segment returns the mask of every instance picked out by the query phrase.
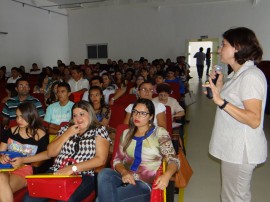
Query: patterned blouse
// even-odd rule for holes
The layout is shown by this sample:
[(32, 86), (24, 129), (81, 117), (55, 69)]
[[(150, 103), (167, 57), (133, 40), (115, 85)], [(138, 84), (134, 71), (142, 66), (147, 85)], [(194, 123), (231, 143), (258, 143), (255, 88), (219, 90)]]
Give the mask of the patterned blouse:
[(129, 129), (125, 130), (121, 138), (119, 148), (114, 159), (113, 164), (114, 168), (116, 164), (121, 163), (125, 166), (126, 169), (134, 172), (134, 176), (135, 180), (140, 180), (152, 184), (155, 178), (156, 172), (160, 166), (163, 159), (168, 163), (174, 163), (180, 168), (180, 163), (176, 156), (170, 137), (168, 133), (164, 128), (160, 127), (156, 127), (151, 130), (143, 137), (134, 137), (125, 153), (123, 150), (123, 143), (127, 134)]
[[(87, 130), (84, 134), (80, 136), (76, 134), (74, 136), (70, 137), (70, 139), (65, 142), (60, 151), (60, 152), (56, 158), (54, 164), (50, 169), (54, 171), (55, 172), (61, 167), (63, 160), (67, 159), (68, 158), (73, 158), (77, 163), (86, 161), (95, 157), (96, 153), (96, 144), (95, 137), (98, 136), (104, 138), (111, 143), (111, 141), (109, 137), (105, 127), (103, 125), (102, 127), (98, 127), (94, 129)], [(77, 173), (79, 174), (94, 175), (94, 170), (90, 170), (86, 171), (84, 171)], [(63, 127), (58, 133), (59, 136), (63, 134), (68, 128), (70, 126), (66, 125), (68, 126)]]

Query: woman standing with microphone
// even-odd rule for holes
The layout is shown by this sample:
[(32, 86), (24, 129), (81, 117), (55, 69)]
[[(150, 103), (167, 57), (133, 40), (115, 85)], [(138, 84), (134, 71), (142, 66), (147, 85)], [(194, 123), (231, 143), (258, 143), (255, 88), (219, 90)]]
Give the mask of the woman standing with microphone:
[[(234, 71), (228, 77), (224, 83), (223, 78), (223, 74), (219, 71), (212, 71), (209, 80), (210, 84), (205, 86), (211, 88), (213, 95), (213, 101), (217, 106), (216, 116), (209, 147), (209, 153), (213, 156), (221, 160), (221, 171), (222, 183), (221, 198), (222, 202), (247, 202), (251, 201), (251, 196), (250, 187), (253, 171), (258, 164), (265, 162), (267, 155), (267, 143), (263, 129), (264, 113), (266, 99), (267, 83), (264, 75), (254, 64), (260, 62), (263, 52), (254, 32), (248, 28), (240, 27), (226, 31), (223, 35), (222, 45), (219, 50), (220, 58), (221, 62), (230, 65)], [(211, 81), (217, 77), (219, 74), (216, 84)]]

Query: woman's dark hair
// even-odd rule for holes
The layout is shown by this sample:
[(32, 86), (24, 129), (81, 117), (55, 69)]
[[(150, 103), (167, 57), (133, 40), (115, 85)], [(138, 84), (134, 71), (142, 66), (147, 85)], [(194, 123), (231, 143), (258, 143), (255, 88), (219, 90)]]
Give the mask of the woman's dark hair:
[(14, 97), (17, 96), (17, 92), (15, 88), (16, 88), (16, 84), (14, 83), (7, 83), (5, 87), (10, 93), (10, 97)]
[[(116, 70), (114, 76), (114, 81), (115, 81), (117, 85), (120, 85), (117, 87), (121, 88), (122, 86), (125, 87), (126, 87), (126, 85), (125, 78), (123, 74), (120, 70)], [(122, 74), (121, 75), (121, 78), (120, 83), (118, 83), (116, 75), (118, 73)]]
[(164, 83), (160, 84), (158, 84), (156, 90), (158, 94), (162, 92), (168, 92), (166, 93), (171, 94), (171, 88), (168, 84)]
[(241, 65), (245, 63), (246, 61), (251, 60), (255, 62), (255, 63), (259, 63), (262, 59), (263, 51), (256, 37), (255, 33), (251, 30), (247, 28), (243, 27), (237, 27), (239, 28), (234, 28), (230, 29), (223, 34), (223, 38), (227, 40), (233, 48), (234, 47), (237, 51), (234, 55), (236, 62)]
[(44, 80), (47, 76), (46, 74), (41, 74), (38, 76), (37, 85), (37, 86), (41, 88)]
[(36, 139), (35, 138), (37, 135), (39, 140), (38, 132), (38, 129), (42, 129), (45, 133), (46, 131), (42, 123), (42, 121), (34, 104), (29, 102), (22, 102), (17, 108), (17, 110), (20, 110), (22, 117), (28, 124), (27, 128), (26, 129), (26, 133), (28, 137)]
[[(142, 104), (145, 105), (148, 110), (149, 116), (151, 117), (152, 115), (152, 119), (149, 120), (149, 125), (150, 125), (149, 129), (145, 134), (154, 127), (153, 120), (154, 122), (155, 114), (155, 107), (152, 101), (148, 99), (138, 99), (134, 104), (132, 108), (133, 111), (138, 104)], [(123, 151), (127, 151), (126, 150), (130, 144), (134, 136), (137, 131), (137, 127), (134, 125), (133, 118), (132, 113), (129, 122), (129, 130), (123, 143)]]
[(90, 122), (89, 126), (89, 130), (92, 129), (94, 129), (98, 127), (101, 127), (101, 125), (98, 121), (96, 117), (96, 116), (95, 112), (93, 108), (90, 104), (89, 102), (83, 100), (81, 101), (80, 101), (74, 104), (72, 108), (72, 120), (73, 118), (73, 113), (74, 109), (79, 108), (88, 112), (89, 114)]
[(89, 102), (91, 105), (92, 107), (93, 105), (93, 104), (90, 98), (90, 92), (93, 90), (98, 90), (101, 96), (100, 104), (100, 108), (102, 108), (106, 106), (105, 101), (105, 100), (102, 89), (98, 86), (92, 86), (89, 90)]
[(136, 88), (140, 87), (136, 85), (138, 84), (136, 83), (139, 77), (140, 77), (144, 80), (143, 81), (144, 84), (145, 80), (143, 76), (141, 75), (137, 75), (136, 80), (134, 87)]
[[(57, 101), (58, 101), (55, 93), (54, 92), (54, 88), (57, 84), (59, 88), (59, 84), (61, 84), (57, 81), (55, 82), (51, 85), (49, 94), (50, 94), (49, 98), (46, 100), (46, 104), (49, 105)], [(63, 83), (65, 83), (64, 81)], [(70, 92), (69, 90), (68, 92)], [(68, 85), (69, 87), (69, 84)], [(69, 88), (70, 90), (70, 87)]]

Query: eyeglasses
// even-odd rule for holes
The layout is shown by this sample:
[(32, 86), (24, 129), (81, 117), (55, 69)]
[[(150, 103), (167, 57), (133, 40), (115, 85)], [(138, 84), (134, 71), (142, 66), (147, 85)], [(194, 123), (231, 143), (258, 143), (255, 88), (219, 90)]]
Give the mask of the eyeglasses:
[(153, 89), (141, 88), (140, 91), (147, 92), (152, 92), (153, 94), (154, 90)]
[(135, 116), (139, 115), (140, 117), (145, 118), (149, 113), (150, 115), (150, 113), (142, 111), (138, 111), (134, 109), (133, 111), (132, 109), (132, 115)]
[(27, 84), (23, 85), (25, 84), (19, 84), (18, 87), (21, 88), (29, 88), (29, 85)]

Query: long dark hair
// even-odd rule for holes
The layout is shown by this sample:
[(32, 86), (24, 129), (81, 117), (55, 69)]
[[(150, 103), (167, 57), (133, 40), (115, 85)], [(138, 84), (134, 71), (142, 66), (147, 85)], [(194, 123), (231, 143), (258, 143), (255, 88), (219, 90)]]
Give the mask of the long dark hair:
[(105, 101), (105, 100), (102, 89), (100, 88), (102, 87), (96, 86), (92, 86), (89, 90), (89, 102), (93, 107), (93, 104), (90, 98), (90, 92), (93, 90), (98, 90), (101, 96), (100, 104), (100, 108), (102, 108), (106, 106)]
[(50, 95), (46, 102), (47, 105), (49, 105), (57, 101), (58, 101), (55, 93), (54, 92), (54, 88), (55, 86), (60, 84), (61, 83), (57, 81), (55, 82), (54, 82), (51, 86), (49, 94)]
[(262, 59), (263, 51), (260, 45), (254, 32), (251, 30), (247, 28), (243, 27), (237, 27), (239, 28), (234, 28), (230, 29), (223, 34), (223, 38), (227, 40), (230, 44), (233, 47), (238, 51), (234, 53), (235, 61), (236, 59), (237, 63), (241, 65), (245, 63), (246, 61), (251, 60), (255, 62), (255, 63), (259, 63)]
[(37, 136), (39, 140), (38, 131), (38, 129), (42, 129), (45, 133), (46, 131), (42, 123), (42, 121), (34, 104), (33, 104), (29, 102), (22, 102), (17, 108), (17, 110), (20, 110), (22, 117), (28, 124), (28, 125), (26, 128), (26, 133), (28, 137), (36, 139), (35, 138), (35, 136)]
[[(141, 104), (145, 105), (149, 112), (149, 115), (153, 117), (152, 118), (149, 122), (149, 129), (145, 134), (152, 128), (154, 127), (153, 121), (155, 117), (155, 107), (152, 101), (148, 99), (138, 99), (134, 104), (132, 110), (134, 110), (137, 105), (140, 104)], [(123, 147), (123, 151), (127, 151), (126, 150), (130, 144), (132, 140), (132, 139), (137, 131), (137, 127), (134, 125), (132, 113), (129, 122), (129, 130), (127, 136), (126, 134), (126, 139), (124, 140)]]

